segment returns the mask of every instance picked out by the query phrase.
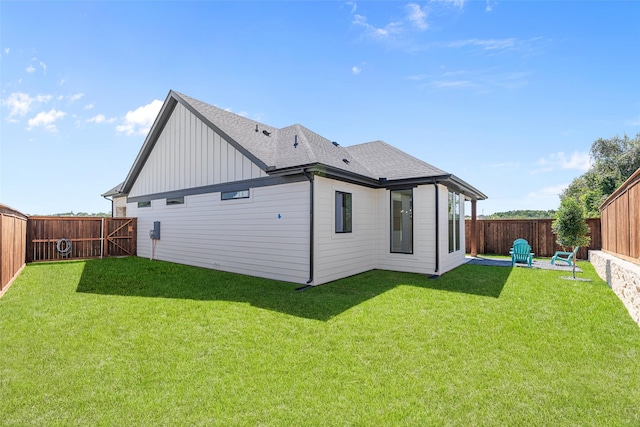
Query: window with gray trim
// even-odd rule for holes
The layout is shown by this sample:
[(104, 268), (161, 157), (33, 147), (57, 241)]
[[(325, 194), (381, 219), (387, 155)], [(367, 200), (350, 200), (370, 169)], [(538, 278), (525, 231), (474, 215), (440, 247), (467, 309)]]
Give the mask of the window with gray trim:
[(151, 205), (151, 201), (145, 201), (141, 202), (137, 202), (137, 207), (139, 208), (143, 208), (150, 207)]
[(180, 197), (176, 197), (168, 198), (166, 200), (166, 205), (177, 205), (184, 204), (184, 196)]
[(335, 233), (352, 233), (352, 194), (344, 192), (336, 191), (335, 194)]
[(238, 199), (249, 198), (249, 189), (245, 189), (247, 190), (234, 191), (224, 192), (221, 193), (221, 200), (231, 200)]

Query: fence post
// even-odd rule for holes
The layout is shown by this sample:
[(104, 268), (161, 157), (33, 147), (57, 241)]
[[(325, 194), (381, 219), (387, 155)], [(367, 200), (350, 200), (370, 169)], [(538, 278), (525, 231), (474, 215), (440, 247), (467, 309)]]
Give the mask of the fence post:
[(107, 221), (105, 221), (105, 218), (102, 218), (101, 229), (101, 252), (100, 256), (101, 260), (106, 254), (108, 256), (107, 252), (108, 248), (106, 243), (107, 243), (105, 236), (107, 231), (109, 231), (104, 228), (107, 226)]
[(478, 238), (477, 231), (477, 221), (476, 208), (477, 200), (471, 200), (471, 223), (470, 230), (471, 238), (470, 257), (476, 257), (478, 253), (477, 248), (477, 242)]

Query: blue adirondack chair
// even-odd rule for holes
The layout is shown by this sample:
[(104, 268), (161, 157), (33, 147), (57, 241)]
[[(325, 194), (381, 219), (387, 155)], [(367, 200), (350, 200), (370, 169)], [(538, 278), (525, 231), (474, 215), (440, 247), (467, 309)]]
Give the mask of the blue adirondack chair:
[[(527, 240), (522, 238), (519, 238), (515, 240), (513, 244), (514, 245), (515, 245), (519, 243), (524, 243), (528, 244)], [(510, 251), (513, 251), (513, 246), (510, 249)]]
[(531, 248), (527, 241), (523, 239), (517, 239), (514, 243), (513, 247), (510, 252), (512, 260), (512, 266), (519, 262), (522, 263), (526, 262), (529, 267), (531, 267), (533, 255), (535, 254), (531, 252)]
[(571, 266), (573, 261), (572, 261), (575, 257), (579, 248), (580, 247), (576, 247), (573, 252), (567, 252), (559, 251), (555, 252), (555, 253), (551, 260), (551, 264), (554, 265), (555, 262), (558, 261), (564, 262)]

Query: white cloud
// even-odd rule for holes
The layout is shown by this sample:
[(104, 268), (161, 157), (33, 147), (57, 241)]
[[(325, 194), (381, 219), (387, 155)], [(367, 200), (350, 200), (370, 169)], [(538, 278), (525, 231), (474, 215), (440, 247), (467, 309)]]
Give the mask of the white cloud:
[(99, 114), (95, 116), (86, 120), (87, 123), (94, 123), (98, 124), (105, 123), (112, 123), (116, 121), (116, 118), (108, 118), (104, 115), (103, 114)]
[(486, 4), (485, 9), (486, 12), (490, 12), (494, 9), (493, 8), (497, 3), (497, 1), (493, 0), (486, 0)]
[(361, 73), (361, 68), (357, 66), (354, 65), (351, 70), (354, 75), (357, 75)]
[(489, 164), (486, 166), (492, 169), (511, 170), (518, 170), (521, 166), (519, 162), (509, 161), (505, 162), (504, 162)]
[(540, 167), (530, 173), (533, 174), (548, 172), (559, 169), (572, 170), (587, 171), (591, 166), (589, 153), (575, 151), (570, 155), (563, 152), (552, 153), (545, 157), (538, 160), (536, 164)]
[(357, 3), (355, 2), (347, 2), (346, 4), (353, 7), (351, 9), (351, 14), (354, 14), (356, 12), (357, 8)]
[(46, 75), (46, 71), (47, 67), (45, 63), (44, 62), (40, 62), (39, 64), (43, 69), (43, 74)]
[(414, 3), (410, 3), (406, 6), (409, 11), (408, 16), (408, 20), (416, 27), (421, 30), (426, 30), (428, 27), (426, 20), (427, 14), (424, 8), (421, 8), (420, 5)]
[(569, 184), (560, 184), (560, 185), (545, 187), (533, 192), (528, 193), (528, 198), (535, 199), (555, 197), (559, 197), (562, 191), (567, 188)]
[(463, 8), (466, 2), (466, 0), (431, 0), (433, 1), (445, 3), (445, 4), (460, 8), (461, 9)]
[(98, 114), (98, 115), (86, 120), (89, 123), (102, 123), (106, 121), (106, 116), (105, 116), (102, 114)]
[(88, 104), (84, 107), (85, 109), (86, 110), (90, 110), (94, 108), (94, 104)]
[(78, 94), (71, 95), (69, 99), (72, 102), (74, 102), (80, 99), (84, 96), (84, 93), (76, 93)]
[(364, 28), (368, 35), (375, 38), (385, 38), (390, 35), (400, 33), (402, 29), (402, 24), (398, 22), (392, 22), (388, 24), (384, 27), (376, 27), (372, 25), (367, 22), (367, 17), (359, 14), (354, 14), (354, 18), (353, 23), (360, 26)]
[(484, 50), (489, 50), (510, 49), (515, 47), (516, 43), (516, 39), (512, 38), (507, 38), (505, 39), (489, 39), (485, 40), (481, 39), (474, 39), (460, 40), (452, 42), (447, 43), (445, 46), (455, 48), (460, 48), (468, 46), (473, 46), (482, 48)]
[(33, 104), (44, 104), (52, 99), (52, 95), (38, 95), (34, 98), (27, 94), (19, 92), (14, 92), (7, 98), (2, 101), (2, 104), (8, 107), (10, 111), (9, 116), (10, 118), (15, 116), (22, 117), (26, 115), (31, 109)]
[(10, 51), (10, 48), (5, 48), (4, 51), (5, 55), (9, 55)]
[(463, 88), (476, 87), (475, 83), (469, 80), (441, 80), (437, 81), (433, 81), (431, 85), (439, 89)]
[(133, 135), (146, 135), (149, 131), (163, 104), (161, 100), (155, 100), (148, 104), (140, 107), (135, 110), (127, 112), (124, 119), (124, 123), (116, 127), (117, 132), (122, 133), (128, 136)]
[(30, 74), (34, 72), (35, 70), (35, 68), (31, 65), (29, 65), (25, 70), (26, 72)]
[(50, 132), (56, 132), (57, 129), (54, 123), (58, 120), (66, 116), (67, 113), (53, 109), (48, 112), (40, 112), (33, 118), (28, 120), (29, 130), (41, 126), (46, 130)]

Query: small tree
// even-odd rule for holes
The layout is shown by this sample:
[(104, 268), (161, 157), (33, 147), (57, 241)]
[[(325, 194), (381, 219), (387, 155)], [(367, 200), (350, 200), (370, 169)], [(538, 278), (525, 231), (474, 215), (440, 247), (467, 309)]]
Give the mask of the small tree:
[[(589, 233), (589, 228), (583, 217), (583, 209), (575, 199), (567, 197), (562, 200), (559, 208), (555, 215), (555, 219), (552, 225), (552, 230), (557, 236), (557, 243), (564, 247), (570, 247), (574, 252), (578, 246), (588, 246), (590, 242), (590, 237), (586, 235)], [(572, 279), (575, 279), (575, 274), (576, 262), (574, 256), (573, 263)]]

